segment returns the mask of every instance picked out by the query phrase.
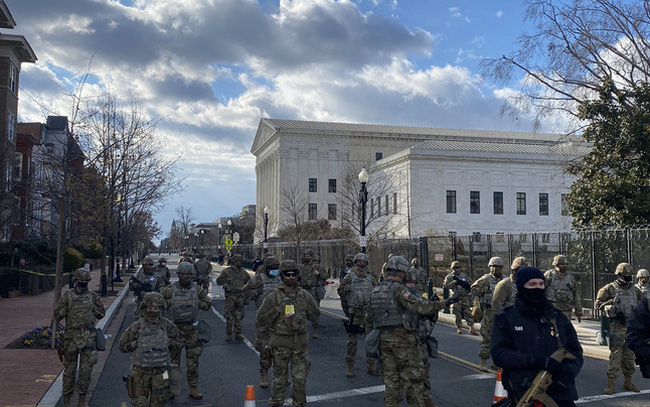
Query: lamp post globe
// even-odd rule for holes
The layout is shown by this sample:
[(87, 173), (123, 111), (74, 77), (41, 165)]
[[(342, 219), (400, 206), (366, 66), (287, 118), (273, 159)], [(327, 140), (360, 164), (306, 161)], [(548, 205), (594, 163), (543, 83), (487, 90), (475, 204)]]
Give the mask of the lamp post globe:
[(360, 242), (361, 250), (364, 254), (366, 251), (366, 212), (367, 194), (367, 190), (366, 185), (369, 179), (369, 175), (364, 166), (358, 175), (359, 181), (361, 185), (359, 196), (359, 202), (361, 207), (360, 226)]

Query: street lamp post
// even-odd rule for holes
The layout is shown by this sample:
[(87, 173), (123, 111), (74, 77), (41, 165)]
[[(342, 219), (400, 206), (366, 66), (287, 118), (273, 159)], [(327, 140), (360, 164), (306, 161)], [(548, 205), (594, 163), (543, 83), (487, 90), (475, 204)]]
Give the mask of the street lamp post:
[(200, 230), (201, 238), (201, 244), (200, 249), (202, 253), (203, 250), (204, 238), (205, 230), (203, 229)]
[(268, 214), (269, 210), (267, 206), (265, 206), (263, 210), (264, 212), (264, 245), (263, 243), (264, 249), (264, 250), (265, 255), (268, 251), (268, 234), (267, 236), (268, 230)]
[(218, 253), (221, 254), (221, 239), (222, 227), (223, 227), (221, 223), (220, 223), (216, 226), (218, 226)]
[(361, 186), (359, 197), (359, 201), (361, 206), (360, 229), (360, 242), (361, 250), (364, 254), (366, 251), (366, 212), (367, 194), (367, 190), (366, 185), (369, 179), (369, 175), (364, 166), (358, 176)]
[(197, 231), (196, 233), (194, 233), (193, 251), (195, 254), (198, 251), (197, 248), (198, 245), (197, 244), (198, 237), (199, 235)]
[(229, 219), (227, 222), (228, 228), (227, 230), (228, 238), (232, 239), (232, 221)]

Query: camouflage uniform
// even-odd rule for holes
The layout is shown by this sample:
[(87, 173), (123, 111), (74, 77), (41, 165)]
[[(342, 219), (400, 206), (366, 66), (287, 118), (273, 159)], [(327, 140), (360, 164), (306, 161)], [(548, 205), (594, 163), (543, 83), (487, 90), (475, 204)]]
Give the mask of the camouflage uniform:
[(496, 287), (495, 287), (492, 299), (492, 314), (495, 315), (503, 309), (510, 306), (514, 305), (517, 292), (517, 288), (515, 282), (515, 275), (518, 269), (527, 265), (527, 259), (524, 257), (518, 257), (514, 259), (510, 269), (511, 273), (509, 277), (504, 279), (497, 283)]
[(408, 261), (400, 256), (394, 256), (387, 262), (384, 272), (387, 278), (376, 286), (371, 295), (366, 324), (381, 331), (379, 350), (382, 367), (382, 379), (385, 385), (385, 394), (384, 399), (386, 407), (397, 407), (401, 405), (402, 391), (406, 390), (408, 406), (420, 406), (424, 401), (424, 380), (423, 373), (424, 367), (419, 345), (418, 328), (418, 321), (405, 315), (408, 310), (413, 314), (430, 316), (436, 314), (447, 305), (439, 301), (424, 301), (412, 293), (402, 284), (392, 279), (393, 273), (407, 272), (409, 267)]
[(187, 381), (190, 387), (190, 396), (194, 398), (201, 398), (199, 393), (196, 389), (199, 377), (198, 366), (198, 360), (203, 351), (203, 343), (198, 340), (198, 329), (196, 323), (199, 310), (209, 310), (211, 306), (211, 300), (208, 296), (206, 290), (191, 281), (192, 265), (188, 263), (180, 263), (178, 273), (181, 280), (183, 273), (188, 274), (187, 281), (179, 281), (162, 289), (161, 293), (164, 299), (169, 318), (178, 328), (184, 338), (184, 346), (171, 353), (172, 364), (179, 366), (183, 347), (186, 351)]
[(147, 305), (156, 304), (159, 310), (165, 305), (161, 294), (152, 292), (145, 295), (141, 304), (140, 317), (125, 330), (119, 341), (120, 351), (124, 353), (132, 353), (130, 370), (133, 392), (130, 396), (132, 405), (136, 407), (163, 407), (170, 398), (169, 389), (169, 371), (171, 363), (170, 353), (183, 348), (183, 338), (181, 332), (170, 320), (160, 316), (160, 310), (157, 317), (152, 316), (146, 309)]
[[(545, 273), (546, 283), (546, 296), (556, 309), (564, 313), (568, 320), (571, 321), (572, 310), (575, 310), (575, 314), (580, 322), (582, 315), (582, 307), (579, 292), (579, 286), (573, 275), (566, 270), (567, 261), (565, 256), (555, 256), (553, 261), (555, 268)], [(560, 268), (564, 268), (563, 272)]]
[(452, 269), (457, 268), (458, 272), (455, 270), (448, 274), (443, 281), (443, 288), (450, 290), (451, 295), (459, 297), (459, 301), (451, 306), (451, 311), (455, 316), (455, 324), (457, 328), (457, 333), (462, 333), (462, 319), (465, 318), (471, 334), (476, 334), (473, 327), (475, 322), (471, 314), (470, 306), (469, 285), (471, 281), (468, 276), (460, 271), (460, 263), (456, 261), (452, 262)]
[[(486, 362), (490, 357), (490, 342), (494, 317), (494, 313), (492, 309), (492, 297), (497, 283), (503, 279), (500, 275), (500, 269), (496, 277), (492, 272), (485, 274), (473, 283), (471, 287), (471, 293), (479, 303), (483, 311), (483, 318), (481, 322), (480, 334), (482, 335), (482, 339), (480, 349), (479, 356), (481, 360), (480, 369), (487, 372)], [(495, 266), (503, 268), (503, 261), (499, 258), (495, 258), (500, 261), (501, 266)], [(494, 257), (490, 261), (490, 267), (492, 267)]]
[[(88, 290), (87, 285), (91, 278), (89, 272), (82, 268), (75, 271), (73, 278), (75, 284), (74, 288), (64, 293), (54, 309), (54, 320), (59, 321), (65, 317), (65, 334), (61, 345), (64, 357), (64, 369), (62, 393), (64, 397), (64, 405), (69, 406), (71, 396), (75, 388), (75, 380), (78, 356), (80, 357), (79, 368), (79, 378), (76, 384), (76, 388), (79, 395), (79, 405), (84, 405), (84, 401), (87, 394), (93, 367), (97, 361), (95, 321), (104, 317), (105, 310), (100, 298), (94, 291)], [(85, 281), (86, 287), (81, 287)]]
[(212, 270), (212, 266), (211, 262), (206, 259), (204, 255), (199, 255), (199, 260), (194, 263), (194, 265), (197, 274), (196, 279), (197, 283), (206, 290), (209, 288), (209, 280), (210, 274)]
[(160, 258), (159, 263), (156, 267), (155, 272), (161, 276), (162, 277), (165, 284), (168, 285), (170, 284), (170, 280), (171, 274), (169, 269), (166, 265), (166, 259), (164, 258)]
[[(340, 297), (345, 300), (348, 305), (348, 315), (347, 328), (348, 332), (347, 353), (346, 360), (348, 367), (347, 377), (354, 377), (353, 369), (356, 357), (358, 338), (360, 334), (364, 332), (364, 320), (366, 315), (370, 297), (373, 289), (377, 284), (377, 280), (364, 269), (355, 266), (350, 273), (348, 273), (340, 284), (337, 290)], [(367, 358), (368, 368), (368, 373), (376, 375), (376, 360), (373, 358)]]
[(637, 273), (637, 277), (638, 281), (636, 286), (642, 293), (644, 297), (650, 299), (650, 272), (645, 269), (640, 269)]
[[(314, 252), (309, 249), (305, 251), (303, 264), (301, 265), (299, 270), (300, 274), (300, 281), (301, 287), (312, 295), (319, 307), (323, 295), (324, 295), (326, 282), (328, 277), (327, 272), (320, 264), (316, 264), (311, 258)], [(319, 326), (318, 319), (313, 322), (313, 337), (316, 338), (318, 337)]]
[[(615, 390), (615, 381), (619, 370), (622, 370), (624, 377), (624, 389), (639, 392), (638, 388), (631, 383), (631, 377), (635, 370), (635, 354), (627, 347), (626, 338), (626, 322), (632, 316), (632, 312), (643, 296), (640, 290), (633, 284), (630, 272), (631, 266), (626, 263), (620, 263), (616, 270), (617, 280), (604, 286), (599, 291), (594, 305), (597, 310), (605, 305), (611, 304), (605, 311), (610, 318), (610, 339), (609, 343), (610, 353), (607, 375), (608, 379), (608, 386), (605, 390), (605, 394), (613, 394)], [(630, 275), (629, 281), (622, 280), (624, 275)]]
[[(354, 266), (353, 262), (354, 258), (354, 255), (346, 255), (344, 260), (347, 268), (346, 269), (342, 269), (341, 274), (339, 277), (339, 282), (342, 282), (346, 275), (348, 275), (352, 270)], [(347, 318), (349, 317), (349, 313), (348, 309), (347, 300), (341, 296), (340, 300), (342, 309)]]
[(243, 259), (241, 255), (234, 255), (232, 258), (232, 264), (223, 270), (217, 279), (217, 284), (222, 285), (225, 291), (225, 310), (224, 310), (226, 321), (226, 340), (230, 341), (233, 330), (236, 335), (236, 339), (243, 340), (242, 331), (242, 321), (244, 317), (244, 309), (247, 293), (242, 289), (251, 278), (247, 271), (242, 266)]
[[(291, 364), (291, 381), (293, 389), (292, 399), (294, 407), (302, 407), (306, 405), (306, 379), (310, 366), (307, 348), (308, 340), (308, 332), (307, 321), (315, 321), (320, 313), (317, 304), (312, 295), (297, 286), (297, 279), (293, 277), (295, 286), (287, 286), (288, 279), (283, 278), (283, 283), (268, 295), (258, 310), (256, 317), (256, 323), (258, 330), (269, 330), (273, 359), (274, 378), (270, 402), (271, 407), (279, 407), (283, 405), (288, 384), (289, 364)], [(298, 267), (294, 261), (289, 260), (282, 262), (280, 266), (281, 274), (294, 272), (297, 277)]]
[(132, 278), (129, 283), (130, 288), (136, 296), (136, 306), (135, 310), (136, 316), (139, 311), (141, 302), (145, 294), (149, 292), (159, 292), (161, 288), (166, 285), (162, 276), (155, 272), (153, 261), (149, 258), (145, 258), (143, 261), (142, 267)]

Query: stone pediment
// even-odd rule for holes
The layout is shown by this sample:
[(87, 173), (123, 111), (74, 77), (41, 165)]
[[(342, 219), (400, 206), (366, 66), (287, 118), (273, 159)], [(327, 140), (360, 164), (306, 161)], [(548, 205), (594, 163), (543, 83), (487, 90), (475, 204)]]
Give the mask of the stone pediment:
[(251, 149), (251, 153), (255, 155), (258, 150), (268, 141), (277, 130), (277, 129), (272, 126), (268, 119), (261, 118)]

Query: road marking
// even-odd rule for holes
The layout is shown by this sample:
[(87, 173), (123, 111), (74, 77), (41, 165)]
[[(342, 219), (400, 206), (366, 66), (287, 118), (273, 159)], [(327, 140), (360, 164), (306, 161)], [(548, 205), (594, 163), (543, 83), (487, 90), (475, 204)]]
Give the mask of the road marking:
[(650, 390), (643, 390), (639, 392), (626, 392), (618, 393), (614, 395), (600, 395), (583, 397), (575, 401), (576, 404), (582, 404), (599, 401), (609, 399), (638, 395), (643, 394), (649, 394)]
[[(243, 341), (247, 346), (250, 349), (259, 357), (259, 353), (255, 348), (253, 344), (244, 336), (244, 340)], [(217, 316), (220, 319), (225, 323), (226, 323), (226, 321), (225, 317), (212, 306), (211, 309)]]

